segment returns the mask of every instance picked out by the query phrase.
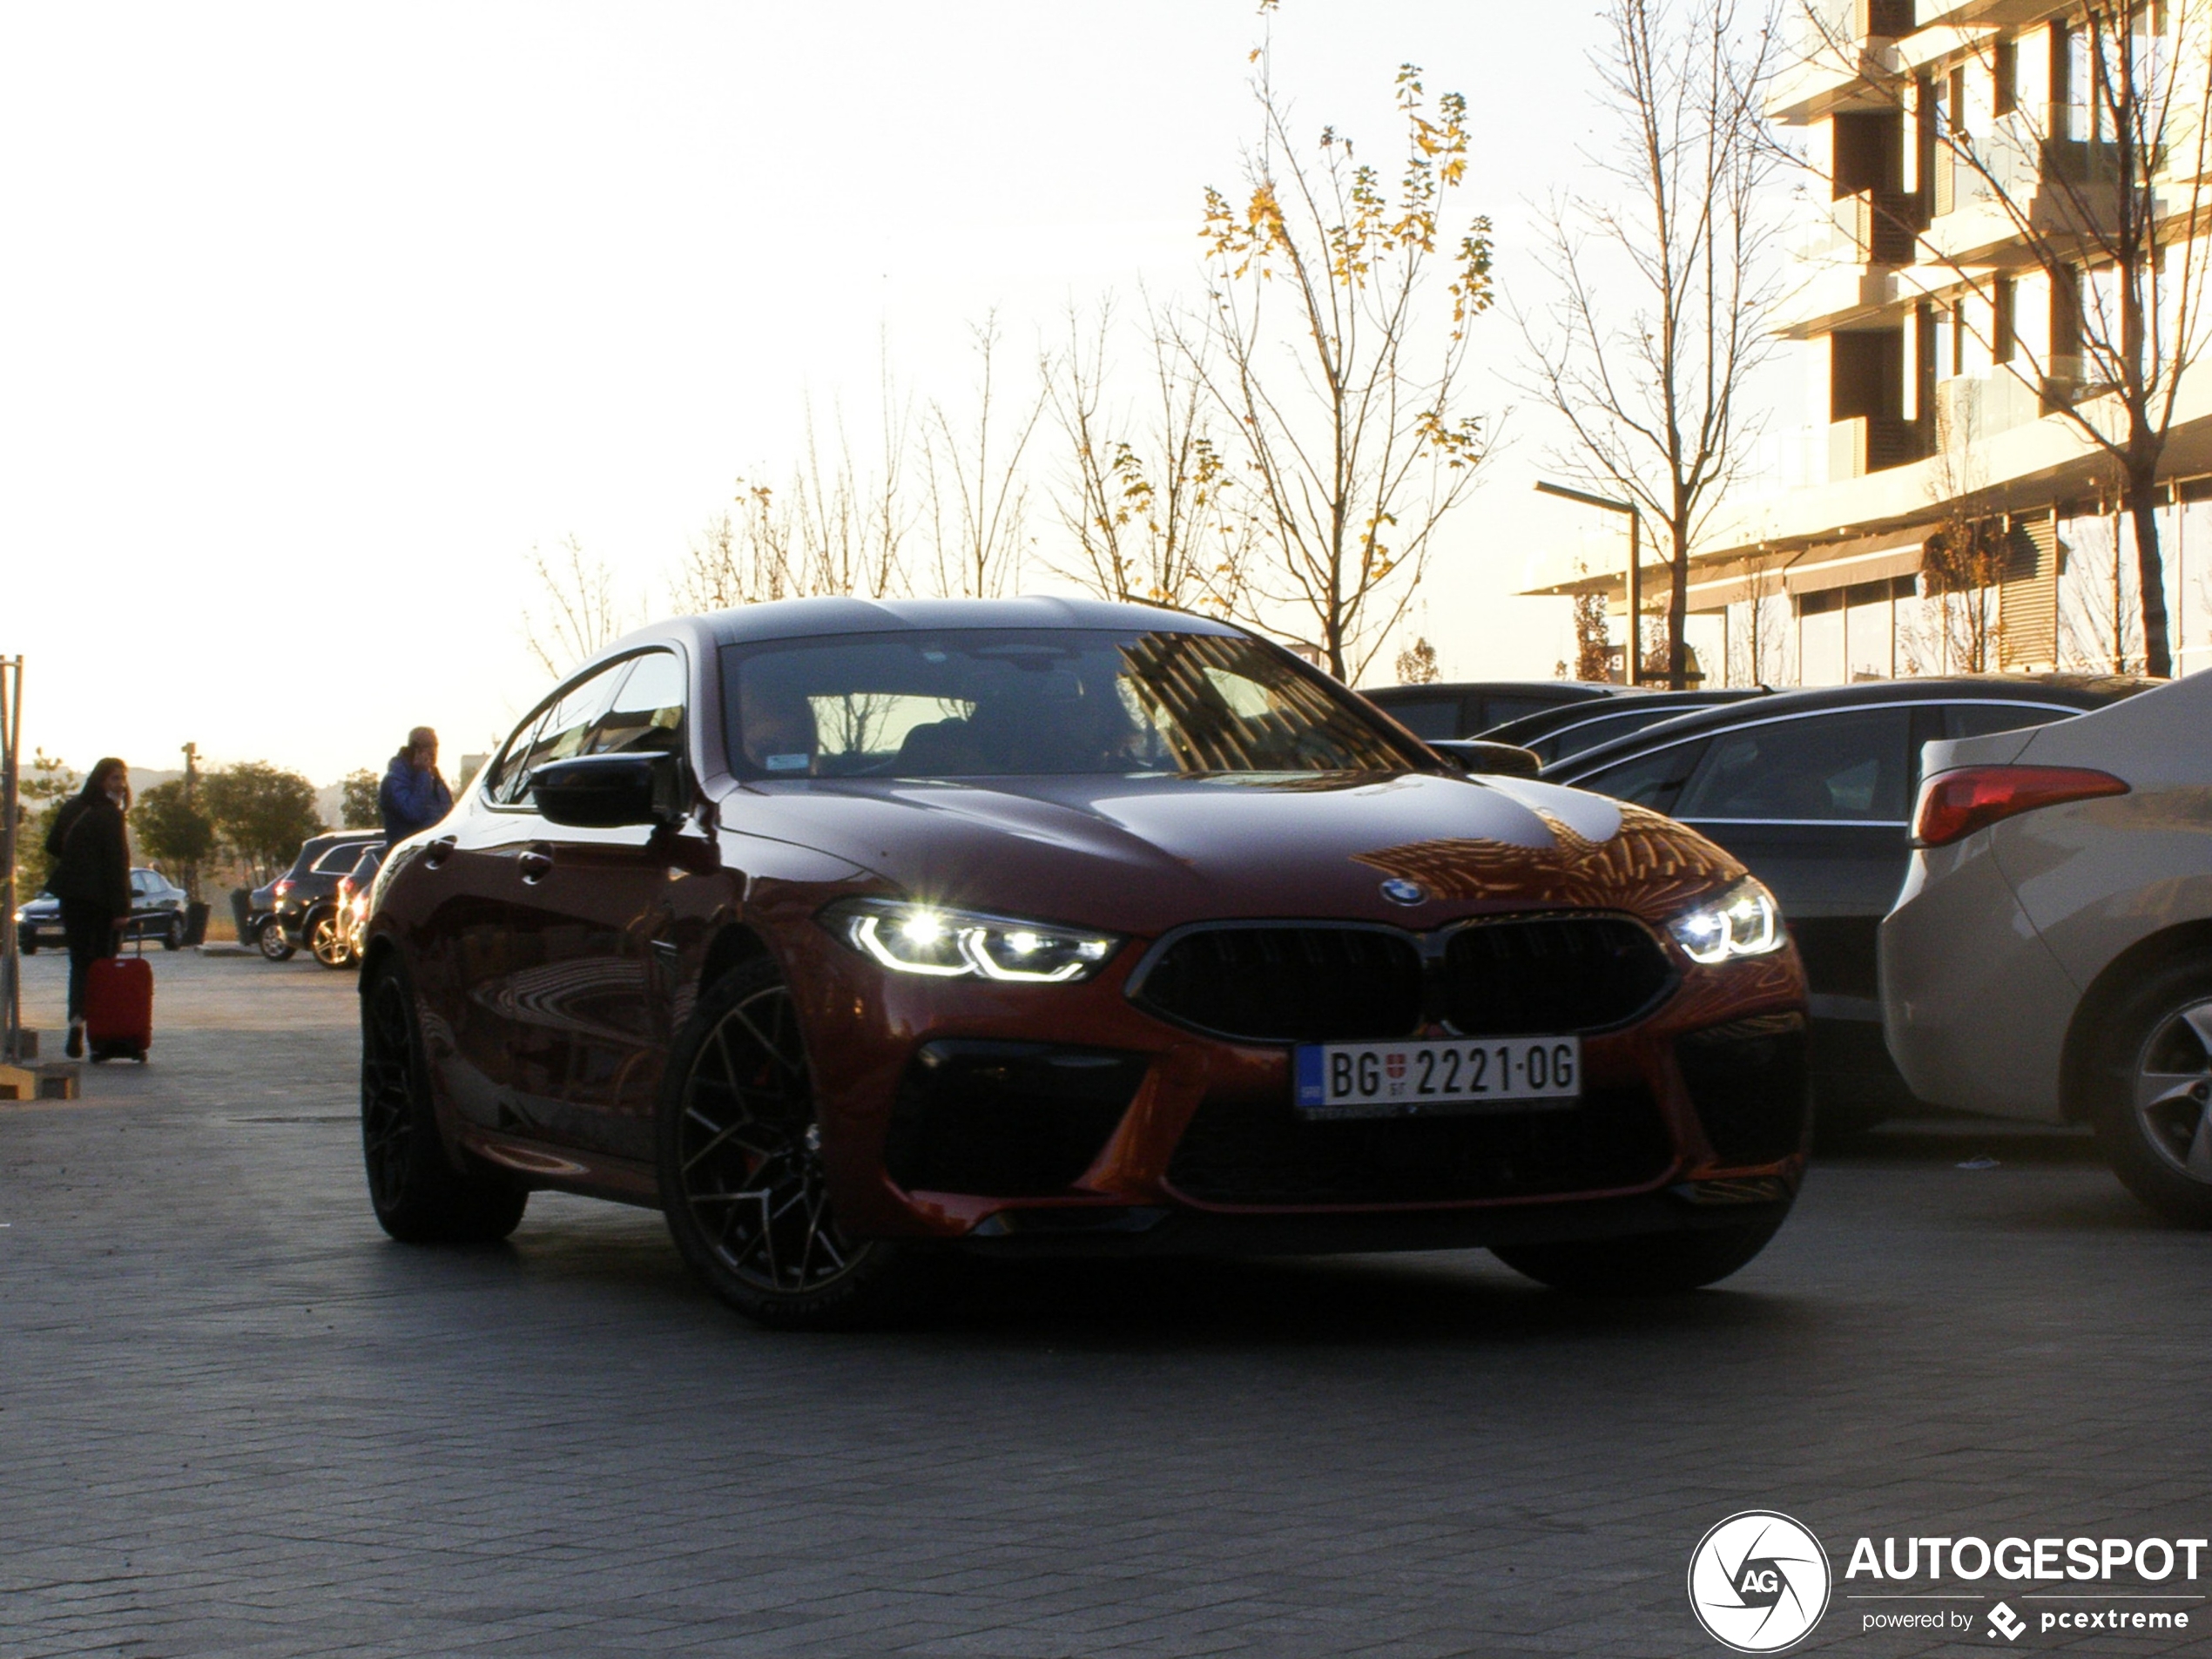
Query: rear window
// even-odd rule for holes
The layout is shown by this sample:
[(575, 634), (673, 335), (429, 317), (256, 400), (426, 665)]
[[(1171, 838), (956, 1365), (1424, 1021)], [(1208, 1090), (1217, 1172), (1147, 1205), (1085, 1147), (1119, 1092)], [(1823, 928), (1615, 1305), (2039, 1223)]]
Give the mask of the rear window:
[(1973, 703), (1946, 705), (1943, 711), (1945, 738), (1965, 738), (2037, 726), (2074, 716), (2081, 711), (2020, 703)]
[(359, 842), (341, 843), (328, 849), (317, 859), (312, 868), (318, 873), (330, 873), (341, 874), (350, 872), (361, 856), (363, 844)]
[(1394, 698), (1378, 700), (1378, 706), (1422, 739), (1459, 738), (1461, 705), (1459, 697)]

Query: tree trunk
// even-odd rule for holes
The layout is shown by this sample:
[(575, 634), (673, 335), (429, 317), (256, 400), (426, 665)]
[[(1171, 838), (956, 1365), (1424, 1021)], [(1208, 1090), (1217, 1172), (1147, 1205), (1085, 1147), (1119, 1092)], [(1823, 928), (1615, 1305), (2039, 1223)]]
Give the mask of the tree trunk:
[(1686, 526), (1679, 523), (1671, 527), (1672, 542), (1668, 617), (1668, 683), (1670, 689), (1679, 691), (1688, 688), (1688, 648), (1686, 640), (1687, 593), (1689, 566), (1689, 538)]
[(2154, 462), (2131, 468), (2128, 485), (2128, 502), (2134, 523), (2143, 630), (2146, 673), (2154, 678), (2170, 678), (2173, 672), (2168, 617), (2163, 588), (2162, 563), (2156, 518), (2157, 497)]

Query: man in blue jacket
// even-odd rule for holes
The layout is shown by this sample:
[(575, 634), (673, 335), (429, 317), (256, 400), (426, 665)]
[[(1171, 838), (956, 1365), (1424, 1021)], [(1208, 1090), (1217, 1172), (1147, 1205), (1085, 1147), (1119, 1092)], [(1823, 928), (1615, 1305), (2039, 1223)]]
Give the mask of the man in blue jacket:
[(419, 725), (409, 732), (406, 745), (392, 758), (379, 791), (379, 805), (388, 846), (440, 822), (452, 808), (452, 793), (436, 770), (437, 735), (432, 728)]

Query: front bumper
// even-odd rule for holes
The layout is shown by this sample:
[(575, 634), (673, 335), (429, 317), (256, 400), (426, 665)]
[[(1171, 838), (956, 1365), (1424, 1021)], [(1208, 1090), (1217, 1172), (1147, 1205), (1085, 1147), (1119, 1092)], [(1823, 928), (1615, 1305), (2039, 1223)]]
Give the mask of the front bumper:
[[(1583, 1036), (1585, 1099), (1575, 1109), (1309, 1124), (1293, 1113), (1291, 1047), (1216, 1039), (1167, 1024), (1130, 1003), (1114, 968), (1090, 983), (1037, 988), (895, 981), (835, 954), (790, 965), (818, 1049), (813, 1076), (833, 1198), (843, 1224), (858, 1235), (974, 1243), (978, 1248), (1051, 1253), (1251, 1252), (1410, 1249), (1655, 1232), (1726, 1224), (1788, 1204), (1801, 1177), (1806, 1129), (1804, 983), (1793, 951), (1686, 973), (1668, 999), (1629, 1027)], [(1032, 1143), (1010, 1149), (1010, 1137), (1032, 1130)], [(1065, 1087), (1042, 1081), (1058, 1065)]]

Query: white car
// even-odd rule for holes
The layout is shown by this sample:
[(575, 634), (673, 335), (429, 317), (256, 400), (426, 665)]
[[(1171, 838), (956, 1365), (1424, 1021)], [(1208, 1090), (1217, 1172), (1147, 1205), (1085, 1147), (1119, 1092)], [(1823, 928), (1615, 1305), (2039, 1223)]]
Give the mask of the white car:
[(2174, 1220), (2212, 1227), (2212, 673), (2199, 673), (2093, 712), (2038, 728), (1926, 745), (1914, 822), (1915, 850), (1899, 899), (1879, 928), (1880, 978), (1887, 1046), (1916, 1094), (1933, 1103), (2006, 1117), (2091, 1123), (2117, 1175), (2140, 1198)]

